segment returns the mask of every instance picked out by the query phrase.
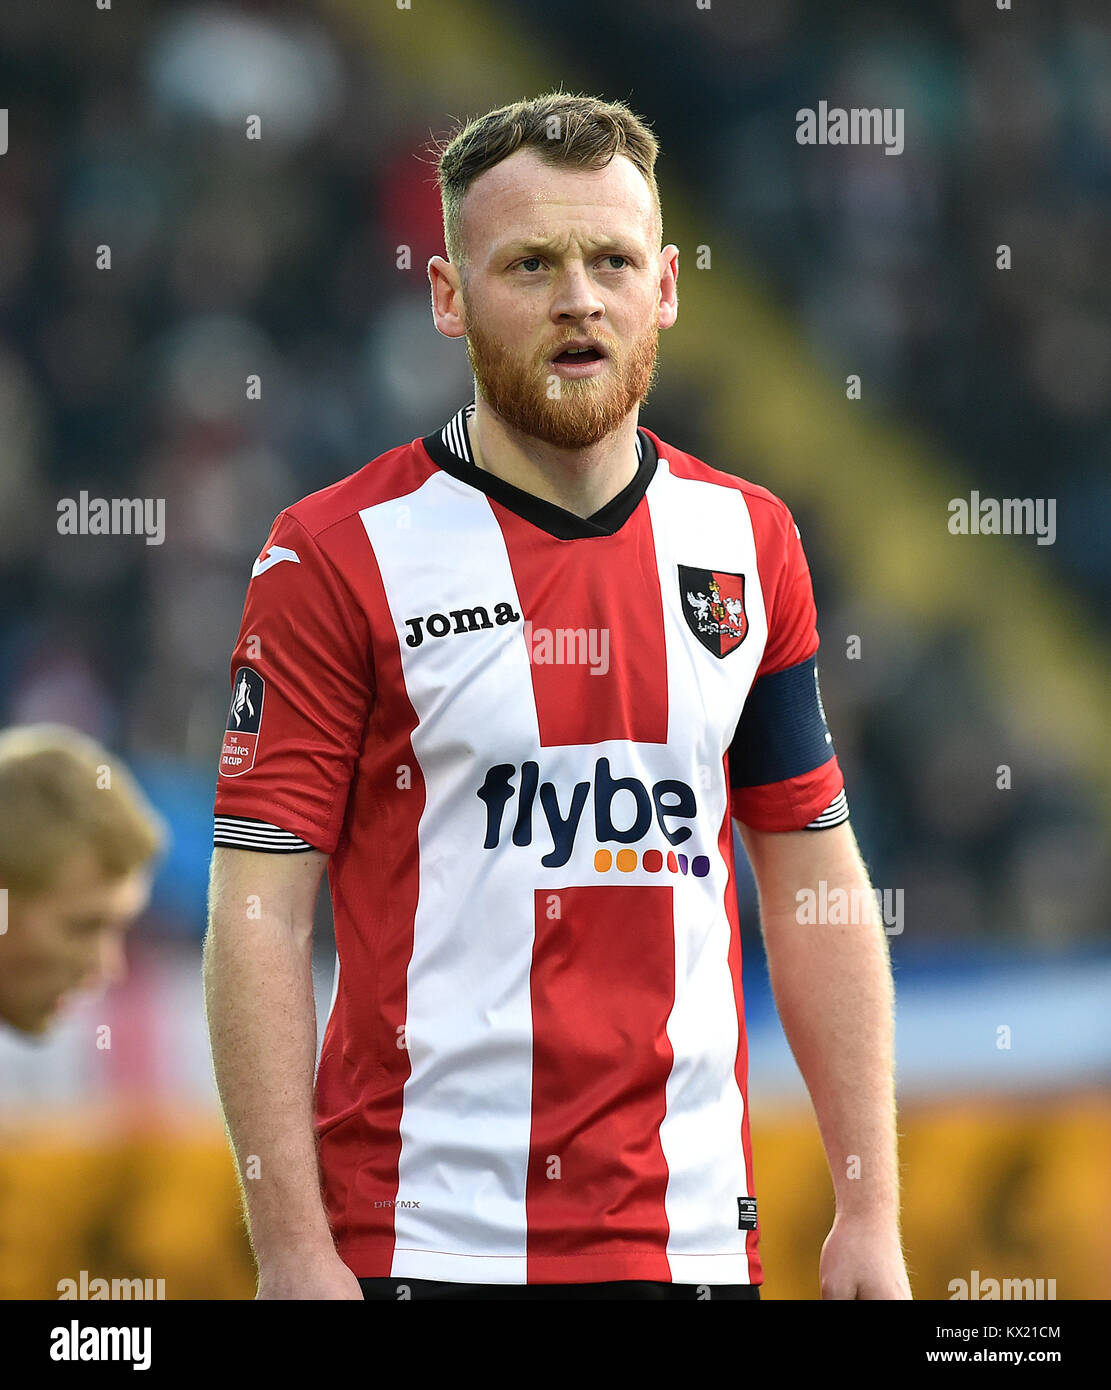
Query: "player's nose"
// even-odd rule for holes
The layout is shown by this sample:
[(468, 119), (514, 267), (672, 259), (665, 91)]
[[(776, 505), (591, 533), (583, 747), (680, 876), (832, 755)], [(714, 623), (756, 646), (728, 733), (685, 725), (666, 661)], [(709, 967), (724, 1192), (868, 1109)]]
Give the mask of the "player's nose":
[(580, 263), (569, 263), (562, 270), (557, 279), (551, 309), (554, 322), (565, 324), (568, 317), (584, 322), (589, 319), (599, 317), (605, 313), (605, 306), (584, 266)]

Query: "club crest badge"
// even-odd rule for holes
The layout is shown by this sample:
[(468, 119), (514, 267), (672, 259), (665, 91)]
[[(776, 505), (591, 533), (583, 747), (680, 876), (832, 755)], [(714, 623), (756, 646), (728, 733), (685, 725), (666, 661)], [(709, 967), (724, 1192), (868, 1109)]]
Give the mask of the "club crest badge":
[(678, 568), (681, 601), (684, 615), (690, 629), (706, 649), (719, 658), (723, 658), (741, 644), (748, 633), (749, 625), (745, 609), (745, 575), (696, 568), (679, 564)]

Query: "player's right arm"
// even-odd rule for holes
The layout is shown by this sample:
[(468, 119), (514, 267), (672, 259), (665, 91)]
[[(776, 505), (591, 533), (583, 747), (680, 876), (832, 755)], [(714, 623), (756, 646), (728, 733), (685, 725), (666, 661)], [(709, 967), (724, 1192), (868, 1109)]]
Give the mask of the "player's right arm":
[(252, 1244), (259, 1267), (259, 1299), (361, 1299), (359, 1281), (336, 1252), (322, 1197), (312, 1118), (317, 1026), (310, 964), (314, 907), (327, 856), (318, 851), (279, 855), (217, 846), (213, 853), (203, 971), (206, 1008), (216, 1080), (241, 1182)]
[(262, 1298), (361, 1298), (359, 1282), (337, 1253), (325, 1205), (314, 1120), (316, 1019), (310, 970), (313, 912), (325, 865), (337, 848), (357, 759), (370, 714), (374, 684), (370, 634), (365, 614), (343, 575), (366, 563), (366, 534), (357, 513), (320, 527), (311, 507), (312, 531), (288, 511), (276, 518), (248, 585), (241, 627), (229, 668), (232, 699), (217, 778), (209, 924), (203, 969), (214, 1069), (243, 1190)]

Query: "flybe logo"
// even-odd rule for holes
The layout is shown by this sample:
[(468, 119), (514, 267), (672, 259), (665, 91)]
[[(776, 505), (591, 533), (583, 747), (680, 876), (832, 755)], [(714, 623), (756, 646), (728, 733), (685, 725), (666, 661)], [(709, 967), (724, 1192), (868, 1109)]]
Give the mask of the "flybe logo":
[[(595, 762), (593, 782), (579, 781), (565, 797), (552, 781), (540, 782), (538, 763), (528, 760), (521, 765), (501, 764), (490, 767), (477, 794), (487, 808), (484, 849), (498, 848), (505, 830), (513, 846), (532, 846), (535, 828), (552, 845), (539, 861), (546, 868), (558, 868), (569, 862), (581, 827), (588, 826), (587, 801), (592, 800), (593, 834), (600, 847), (595, 853), (595, 868), (604, 872), (614, 866), (615, 856), (605, 846), (608, 842), (631, 847), (658, 831), (672, 848), (692, 838), (691, 826), (671, 822), (692, 821), (698, 816), (694, 789), (682, 780), (662, 779), (649, 788), (637, 777), (613, 777), (608, 758), (602, 757)], [(616, 869), (627, 871), (639, 866), (649, 872), (660, 872), (666, 863), (660, 848), (647, 848), (639, 855), (636, 849), (624, 848), (616, 852)], [(709, 858), (703, 854), (689, 858), (670, 849), (665, 859), (669, 871), (702, 877), (709, 873)]]

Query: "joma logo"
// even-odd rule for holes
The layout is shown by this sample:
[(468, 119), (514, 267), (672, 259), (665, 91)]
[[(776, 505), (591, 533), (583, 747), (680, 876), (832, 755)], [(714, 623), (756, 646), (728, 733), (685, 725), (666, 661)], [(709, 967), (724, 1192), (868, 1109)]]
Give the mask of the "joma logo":
[(414, 649), (423, 644), (425, 634), (421, 629), (423, 623), (429, 636), (439, 638), (519, 621), (521, 616), (508, 601), (496, 604), (492, 622), (487, 609), (481, 605), (466, 609), (452, 610), (447, 614), (436, 612), (423, 617), (415, 617), (405, 620), (405, 625), (412, 629), (405, 639), (407, 645)]

